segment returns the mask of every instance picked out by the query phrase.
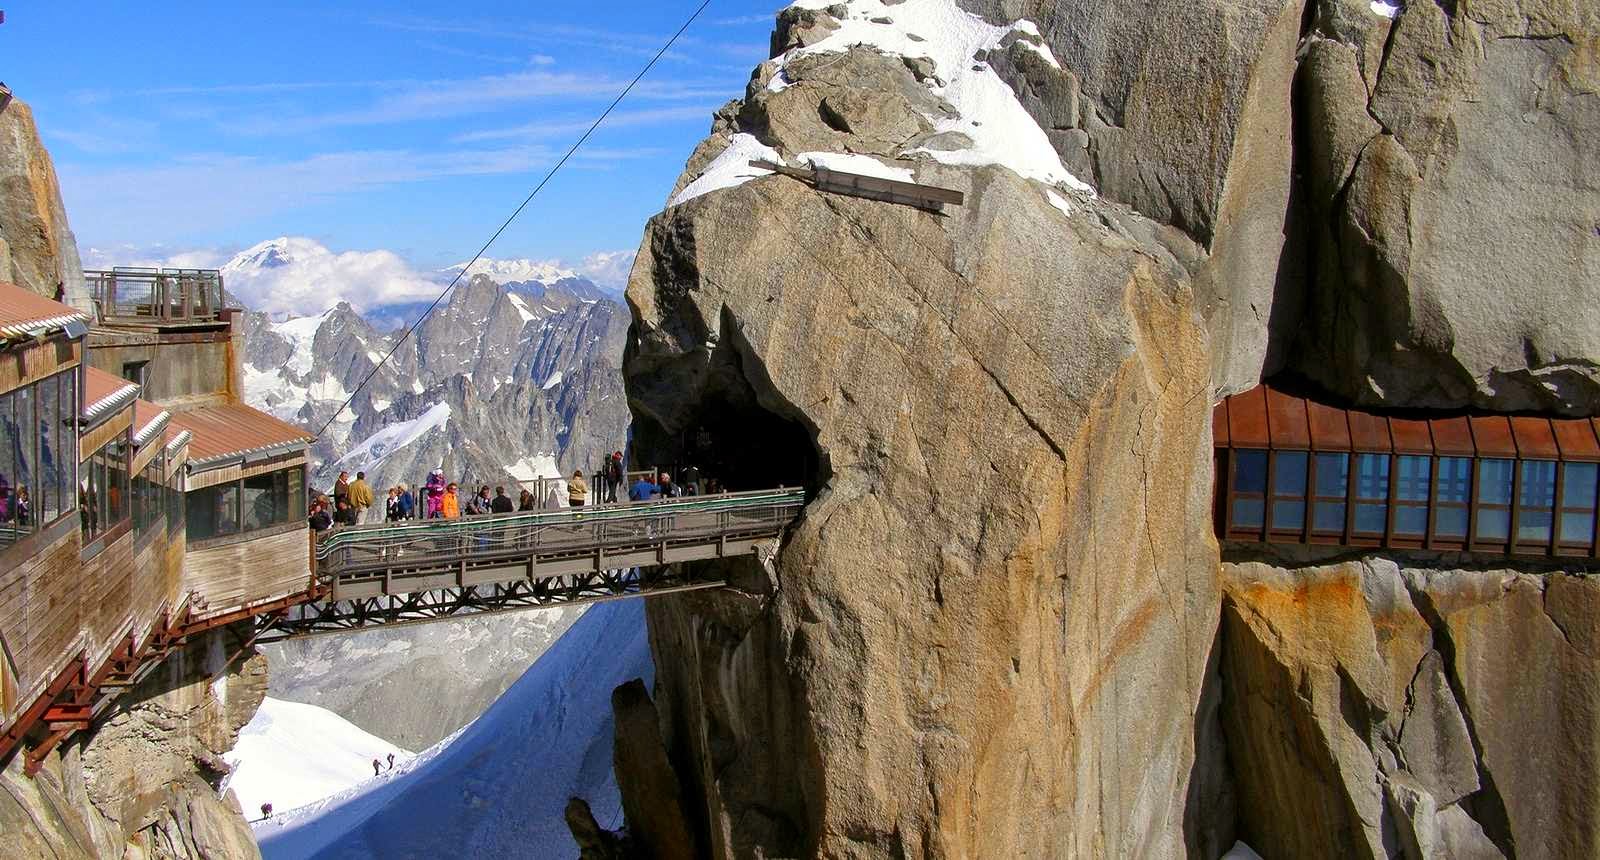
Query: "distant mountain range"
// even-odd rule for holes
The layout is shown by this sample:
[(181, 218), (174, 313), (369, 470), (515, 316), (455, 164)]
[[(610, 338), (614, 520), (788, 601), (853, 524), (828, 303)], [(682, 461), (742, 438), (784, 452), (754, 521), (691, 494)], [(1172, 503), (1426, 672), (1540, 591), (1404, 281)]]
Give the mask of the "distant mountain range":
[[(623, 447), (629, 417), (618, 371), (629, 318), (625, 309), (588, 280), (541, 262), (492, 261), (492, 273), (525, 279), (504, 285), (477, 272), (458, 285), (409, 338), (388, 320), (396, 306), (376, 305), (361, 313), (343, 301), (314, 316), (280, 318), (248, 311), (242, 324), (244, 390), (248, 402), (300, 426), (319, 432), (347, 399), (351, 402), (313, 447), (312, 485), (327, 490), (340, 470), (365, 471), (377, 492), (396, 482), (417, 483), (435, 466), (463, 483), (505, 484), (514, 496), (518, 483), (592, 467), (606, 453)], [(263, 272), (306, 266), (304, 240), (273, 240), (240, 253), (224, 267), (225, 282), (261, 278)], [(282, 289), (304, 291), (307, 285), (296, 283)], [(559, 276), (546, 282), (529, 276)]]

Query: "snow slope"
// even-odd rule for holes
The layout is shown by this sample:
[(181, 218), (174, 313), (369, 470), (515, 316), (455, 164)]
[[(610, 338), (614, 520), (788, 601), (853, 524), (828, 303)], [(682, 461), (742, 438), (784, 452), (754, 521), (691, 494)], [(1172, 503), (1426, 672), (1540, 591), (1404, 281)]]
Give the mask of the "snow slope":
[(431, 430), (443, 427), (450, 419), (452, 413), (449, 403), (438, 403), (418, 417), (388, 425), (359, 444), (336, 462), (340, 465), (347, 465), (352, 468), (363, 469), (380, 461), (390, 453), (414, 442)]
[(578, 853), (561, 815), (569, 796), (586, 798), (602, 826), (620, 826), (621, 809), (611, 765), (612, 739), (610, 691), (636, 676), (652, 684), (653, 672), (640, 599), (598, 604), (586, 612), (496, 703), (470, 725), (383, 777), (372, 779), (324, 801), (254, 826), (266, 860), (320, 856), (346, 858), (415, 857), (573, 857)]
[(394, 754), (397, 768), (414, 754), (370, 734), (324, 708), (266, 697), (251, 721), (242, 730), (235, 746), (224, 758), (234, 769), (226, 785), (235, 791), (248, 819), (257, 817), (262, 803), (271, 803), (275, 810), (282, 812), (313, 803), (373, 777), (371, 762), (378, 758), (387, 768), (387, 755)]

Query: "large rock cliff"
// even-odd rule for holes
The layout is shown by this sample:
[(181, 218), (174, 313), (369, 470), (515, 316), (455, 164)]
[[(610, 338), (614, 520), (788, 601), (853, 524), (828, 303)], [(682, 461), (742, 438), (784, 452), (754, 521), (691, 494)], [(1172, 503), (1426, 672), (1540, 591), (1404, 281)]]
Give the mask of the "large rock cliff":
[[(733, 487), (804, 483), (817, 494), (779, 553), (726, 571), (739, 590), (653, 601), (649, 612), (662, 736), (699, 852), (715, 856), (1220, 856), (1238, 835), (1269, 856), (1589, 856), (1596, 846), (1596, 601), (1582, 565), (1370, 558), (1221, 565), (1210, 522), (1209, 402), (1284, 371), (1345, 404), (1595, 413), (1597, 231), (1595, 13), (1582, 4), (1017, 0), (801, 1), (780, 13), (772, 50), (742, 99), (723, 107), (643, 241), (627, 294), (636, 320), (624, 366), (641, 462), (698, 462)], [(890, 176), (964, 191), (966, 202), (941, 214), (830, 193), (747, 166), (751, 158)], [(1518, 752), (1531, 725), (1552, 738), (1537, 757)], [(990, 108), (1009, 98), (1028, 115), (1027, 127)]]
[(62, 295), (67, 303), (85, 311), (90, 308), (76, 242), (70, 229), (52, 162), (39, 137), (30, 107), (22, 100), (13, 100), (0, 113), (0, 278), (47, 297)]
[(1600, 658), (1600, 580), (1554, 570), (1536, 574), (1501, 568), (1443, 569), (1378, 558), (1320, 565), (1252, 562), (1225, 565), (1221, 642), (1222, 720), (1239, 802), (1239, 836), (1268, 857), (1593, 857), (1600, 847)]

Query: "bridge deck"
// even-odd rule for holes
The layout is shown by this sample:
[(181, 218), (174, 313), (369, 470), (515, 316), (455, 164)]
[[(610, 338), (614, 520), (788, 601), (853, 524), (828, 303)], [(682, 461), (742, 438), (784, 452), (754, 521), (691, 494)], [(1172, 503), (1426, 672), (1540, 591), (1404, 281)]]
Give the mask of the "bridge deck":
[(691, 579), (666, 566), (680, 562), (748, 555), (758, 546), (778, 539), (805, 504), (804, 490), (781, 489), (600, 507), (355, 526), (327, 533), (315, 549), (320, 598), (262, 621), (262, 640), (381, 624), (415, 622), (449, 615), (662, 594), (723, 585), (720, 580)]

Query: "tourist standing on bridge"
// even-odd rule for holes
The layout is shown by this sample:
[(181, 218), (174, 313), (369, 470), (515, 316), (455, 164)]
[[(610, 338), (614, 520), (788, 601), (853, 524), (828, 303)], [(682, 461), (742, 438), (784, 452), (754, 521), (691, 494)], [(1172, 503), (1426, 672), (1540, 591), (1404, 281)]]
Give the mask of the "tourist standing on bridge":
[(513, 502), (506, 493), (504, 486), (497, 486), (495, 489), (495, 497), (491, 504), (491, 511), (494, 513), (508, 513), (513, 512), (514, 508)]
[(670, 475), (666, 472), (659, 473), (658, 488), (658, 495), (662, 498), (676, 498), (681, 494), (679, 488), (672, 481)]
[(568, 499), (570, 507), (579, 508), (585, 506), (589, 489), (581, 469), (575, 471), (572, 477), (568, 482)]
[(341, 471), (334, 486), (332, 493), (333, 498), (336, 505), (341, 502), (349, 503), (349, 474), (345, 471)]
[(442, 516), (442, 500), (446, 490), (446, 483), (442, 469), (435, 469), (430, 474), (424, 488), (427, 519), (438, 518)]
[(492, 513), (492, 501), (488, 485), (482, 485), (479, 491), (469, 501), (466, 511), (467, 515), (482, 515)]
[(349, 485), (350, 504), (354, 511), (358, 522), (364, 519), (365, 511), (372, 507), (375, 501), (374, 494), (369, 484), (365, 480), (365, 472), (358, 472), (355, 482)]
[(518, 511), (531, 511), (535, 510), (535, 496), (524, 487), (520, 492), (517, 508)]
[(461, 509), (457, 483), (451, 482), (446, 487), (440, 500), (440, 515), (447, 520), (461, 517)]
[(694, 465), (690, 465), (683, 472), (683, 484), (687, 495), (702, 495), (704, 488), (700, 471), (698, 467)]
[(399, 519), (406, 521), (415, 517), (415, 500), (407, 485), (403, 482), (397, 485), (398, 494), (397, 499), (397, 505), (399, 512)]
[(629, 488), (629, 500), (636, 502), (644, 502), (653, 500), (658, 497), (659, 492), (650, 475), (643, 475)]
[(313, 503), (307, 523), (314, 532), (319, 533), (326, 531), (334, 524), (326, 508), (325, 503), (319, 501)]
[(614, 503), (618, 501), (618, 492), (624, 490), (625, 472), (623, 465), (623, 454), (618, 450), (607, 460), (605, 478), (605, 502)]
[(335, 525), (352, 526), (358, 524), (358, 520), (356, 516), (354, 508), (350, 506), (347, 501), (341, 500), (336, 502), (337, 508), (334, 518)]

